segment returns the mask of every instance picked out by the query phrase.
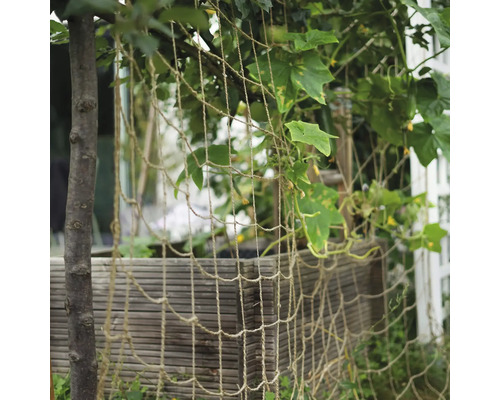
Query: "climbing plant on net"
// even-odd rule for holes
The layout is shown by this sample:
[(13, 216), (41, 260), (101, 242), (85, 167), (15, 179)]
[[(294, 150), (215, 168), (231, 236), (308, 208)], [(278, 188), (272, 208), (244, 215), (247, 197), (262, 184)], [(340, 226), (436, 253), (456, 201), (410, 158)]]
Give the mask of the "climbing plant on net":
[[(435, 2), (434, 8), (421, 8), (412, 1), (269, 1), (189, 1), (84, 2), (112, 23), (98, 29), (98, 64), (116, 64), (115, 95), (115, 249), (108, 289), (109, 297), (101, 359), (101, 395), (111, 379), (114, 391), (129, 372), (139, 373), (157, 398), (447, 398), (447, 350), (439, 346), (430, 351), (420, 346), (415, 334), (414, 265), (411, 251), (421, 248), (440, 252), (440, 239), (447, 233), (437, 224), (427, 224), (418, 233), (411, 228), (421, 211), (429, 206), (425, 194), (410, 194), (408, 148), (412, 148), (425, 167), (441, 152), (449, 159), (449, 117), (442, 112), (449, 108), (449, 81), (423, 64), (409, 69), (404, 45), (406, 36), (426, 49), (431, 34), (437, 37), (444, 51), (449, 45), (449, 9), (444, 2)], [(154, 271), (137, 261), (140, 240), (138, 232), (160, 245), (161, 260)], [(171, 237), (178, 230), (169, 212), (176, 203), (186, 204), (187, 231), (179, 248)], [(144, 210), (147, 196), (154, 191), (164, 217), (153, 223)], [(130, 190), (123, 190), (124, 179), (120, 179), (120, 159), (128, 160)], [(348, 147), (351, 142), (354, 166), (351, 174), (339, 153)], [(249, 242), (260, 257), (250, 263), (241, 251)], [(192, 200), (205, 192), (207, 209), (199, 210)], [(141, 335), (141, 328), (154, 318), (158, 320), (150, 335)], [(360, 276), (375, 262), (380, 275)], [(411, 26), (411, 14), (420, 14), (426, 22)], [(221, 260), (223, 249), (233, 257), (234, 263)], [(109, 47), (107, 31), (114, 35), (115, 47)], [(340, 171), (329, 183), (325, 172)], [(53, 35), (64, 35), (63, 28), (55, 25)], [(120, 223), (128, 212), (127, 233)], [(423, 122), (411, 123), (418, 111)], [(143, 311), (144, 320), (137, 319), (136, 310)], [(231, 328), (225, 323), (234, 310)], [(145, 301), (154, 308), (139, 309)], [(130, 243), (120, 247), (126, 234)]]

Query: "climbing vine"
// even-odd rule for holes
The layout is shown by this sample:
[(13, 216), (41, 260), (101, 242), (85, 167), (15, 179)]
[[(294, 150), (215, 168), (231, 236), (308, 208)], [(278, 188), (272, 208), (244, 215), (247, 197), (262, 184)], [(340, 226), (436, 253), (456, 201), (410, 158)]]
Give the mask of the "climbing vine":
[[(405, 47), (406, 39), (427, 50), (436, 36), (441, 48), (436, 57), (449, 47), (449, 3), (435, 0), (432, 8), (421, 8), (413, 0), (291, 1), (251, 0), (198, 1), (148, 0), (120, 3), (116, 1), (72, 0), (65, 6), (52, 6), (60, 17), (91, 11), (107, 23), (97, 31), (97, 63), (109, 66), (116, 58), (116, 50), (105, 37), (120, 35), (124, 53), (120, 67), (130, 70), (130, 78), (121, 84), (149, 88), (152, 103), (176, 98), (175, 106), (182, 110), (186, 134), (181, 138), (189, 154), (176, 183), (176, 195), (183, 191), (182, 184), (191, 179), (199, 189), (209, 186), (217, 192), (237, 192), (238, 200), (233, 211), (228, 204), (219, 209), (221, 221), (229, 211), (254, 213), (260, 209), (259, 231), (245, 232), (246, 237), (269, 234), (278, 221), (272, 221), (273, 185), (264, 177), (267, 171), (273, 171), (273, 179), (279, 181), (288, 221), (280, 221), (289, 229), (282, 238), (287, 238), (292, 232), (306, 239), (308, 247), (319, 256), (328, 255), (331, 237), (342, 233), (346, 241), (383, 231), (402, 239), (413, 249), (422, 247), (439, 252), (439, 240), (446, 233), (436, 224), (425, 225), (421, 232), (411, 232), (411, 226), (422, 206), (428, 206), (425, 195), (411, 196), (407, 191), (391, 187), (389, 177), (403, 179), (403, 169), (411, 147), (425, 167), (441, 153), (450, 159), (449, 104), (449, 79), (424, 64), (409, 68)], [(338, 99), (340, 88), (351, 95), (355, 144), (372, 157), (380, 157), (393, 164), (383, 170), (359, 171), (359, 179), (354, 181), (351, 195), (340, 202), (337, 190), (315, 178), (323, 170), (335, 168), (338, 136), (329, 106)], [(232, 125), (244, 122), (253, 136), (241, 145), (231, 136), (221, 142), (217, 132), (221, 123)], [(51, 20), (52, 43), (64, 43), (67, 39), (66, 26)], [(348, 228), (341, 210), (347, 211), (359, 224)], [(412, 17), (418, 14), (422, 23), (412, 24)], [(262, 178), (250, 184), (250, 175)], [(252, 191), (261, 195), (250, 199)], [(421, 122), (414, 122), (418, 113)]]

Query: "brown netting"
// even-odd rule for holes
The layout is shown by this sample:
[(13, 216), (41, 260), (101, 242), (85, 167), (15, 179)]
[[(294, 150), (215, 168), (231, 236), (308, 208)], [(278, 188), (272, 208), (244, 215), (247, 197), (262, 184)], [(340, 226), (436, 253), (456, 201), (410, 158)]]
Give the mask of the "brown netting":
[[(336, 204), (345, 220), (334, 227), (340, 233), (327, 244), (326, 252), (312, 254), (303, 235), (298, 234), (306, 217), (297, 215), (293, 200), (310, 195), (291, 183), (286, 174), (292, 152), (281, 117), (272, 117), (267, 99), (275, 99), (273, 92), (260, 79), (252, 79), (243, 70), (243, 62), (260, 57), (273, 41), (265, 34), (264, 41), (254, 40), (252, 30), (245, 31), (220, 9), (219, 2), (210, 1), (212, 26), (223, 26), (233, 31), (232, 41), (219, 39), (217, 52), (212, 51), (197, 32), (180, 23), (170, 22), (170, 30), (186, 39), (172, 38), (173, 59), (165, 57), (161, 50), (146, 58), (115, 35), (117, 54), (115, 88), (115, 190), (112, 259), (94, 258), (93, 269), (96, 323), (100, 362), (99, 397), (111, 397), (137, 376), (152, 398), (240, 399), (442, 399), (449, 398), (449, 361), (444, 339), (423, 345), (416, 332), (415, 271), (413, 254), (399, 242), (376, 238), (376, 227), (359, 218), (360, 212), (352, 198), (355, 189), (370, 186), (368, 168), (379, 187), (398, 179), (407, 191), (408, 155), (404, 154), (392, 170), (385, 168), (390, 146), (378, 143), (371, 133), (369, 152), (356, 146), (355, 139), (361, 125), (352, 119), (349, 90), (337, 88), (336, 101), (329, 104), (335, 124), (338, 148), (328, 167), (320, 171), (312, 156), (307, 174), (311, 182), (321, 182), (340, 193)], [(194, 52), (180, 61), (176, 50), (185, 48), (184, 40)], [(206, 91), (216, 80), (220, 97), (212, 98)], [(254, 120), (255, 102), (262, 106), (261, 122)], [(238, 62), (230, 65), (225, 54), (236, 51)], [(231, 91), (238, 91), (242, 100), (231, 105)], [(238, 39), (242, 37), (252, 45), (242, 50)], [(159, 74), (169, 74), (168, 83), (158, 81)], [(138, 258), (144, 250), (151, 258)], [(148, 237), (147, 248), (141, 240)]]

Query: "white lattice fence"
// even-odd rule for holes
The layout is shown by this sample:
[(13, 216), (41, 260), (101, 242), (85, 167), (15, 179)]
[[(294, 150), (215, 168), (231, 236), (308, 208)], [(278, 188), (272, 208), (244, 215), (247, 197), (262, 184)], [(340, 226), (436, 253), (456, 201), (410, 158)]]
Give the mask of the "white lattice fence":
[[(443, 332), (443, 322), (449, 315), (449, 304), (448, 300), (450, 283), (450, 261), (449, 253), (450, 233), (441, 240), (442, 252), (436, 253), (423, 249), (416, 250), (414, 254), (415, 260), (415, 280), (417, 304), (418, 332), (422, 341), (426, 342), (432, 338), (441, 336)], [(449, 164), (443, 156), (434, 161), (426, 168), (422, 167), (419, 163), (416, 155), (412, 153), (411, 157), (412, 183), (412, 191), (416, 193), (427, 192), (429, 203), (436, 206), (428, 208), (422, 218), (426, 223), (439, 222), (441, 227), (449, 231), (449, 199), (450, 195), (449, 174)], [(421, 223), (417, 223), (415, 229), (421, 229)]]
[[(417, 303), (417, 311), (418, 331), (421, 341), (426, 342), (435, 337), (441, 336), (443, 332), (443, 323), (449, 316), (450, 274), (450, 233), (441, 240), (442, 253), (431, 252), (425, 249), (419, 249), (414, 253), (415, 259), (415, 280)], [(416, 194), (426, 192), (429, 203), (434, 206), (427, 209), (420, 222), (415, 227), (416, 231), (421, 229), (423, 223), (435, 223), (439, 222), (441, 227), (449, 232), (450, 222), (449, 202), (450, 198), (450, 170), (448, 160), (441, 154), (425, 168), (420, 163), (415, 153), (412, 150), (411, 159), (412, 193)], [(428, 66), (439, 72), (447, 75), (450, 71), (449, 64), (449, 49), (435, 58), (424, 63), (422, 62), (440, 51), (439, 42), (434, 38), (428, 37), (430, 45), (427, 50), (414, 44), (410, 40), (406, 43), (409, 67), (415, 67), (421, 64), (421, 67)], [(427, 8), (431, 6), (432, 0), (418, 0), (419, 6)], [(422, 21), (422, 17), (418, 14), (411, 17), (414, 25)], [(420, 122), (421, 118), (418, 114), (413, 122)]]

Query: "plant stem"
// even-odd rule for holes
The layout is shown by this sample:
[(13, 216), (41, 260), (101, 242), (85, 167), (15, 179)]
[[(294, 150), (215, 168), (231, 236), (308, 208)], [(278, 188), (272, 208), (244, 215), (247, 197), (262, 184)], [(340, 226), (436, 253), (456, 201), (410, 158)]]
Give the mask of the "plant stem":
[[(393, 15), (393, 12), (396, 13), (398, 9), (393, 9), (395, 10), (391, 12), (391, 11), (386, 9), (386, 13), (389, 18), (395, 34), (397, 39), (399, 50), (401, 54), (403, 61), (404, 67), (406, 71), (408, 70), (407, 61), (405, 52), (404, 47), (401, 36), (398, 29), (396, 22)], [(383, 0), (380, 0), (381, 5), (385, 10), (385, 7), (382, 1)]]
[(270, 244), (268, 246), (260, 255), (260, 257), (264, 257), (270, 250), (278, 244), (291, 236), (292, 236), (302, 229), (302, 227), (295, 231), (291, 232), (285, 235), (280, 237), (281, 238), (274, 241)]
[(413, 72), (422, 65), (424, 64), (428, 61), (436, 57), (441, 54), (445, 51), (448, 50), (448, 47), (444, 48), (443, 48), (439, 51), (433, 55), (427, 58), (421, 62), (415, 67), (413, 69), (409, 70), (410, 73)]

